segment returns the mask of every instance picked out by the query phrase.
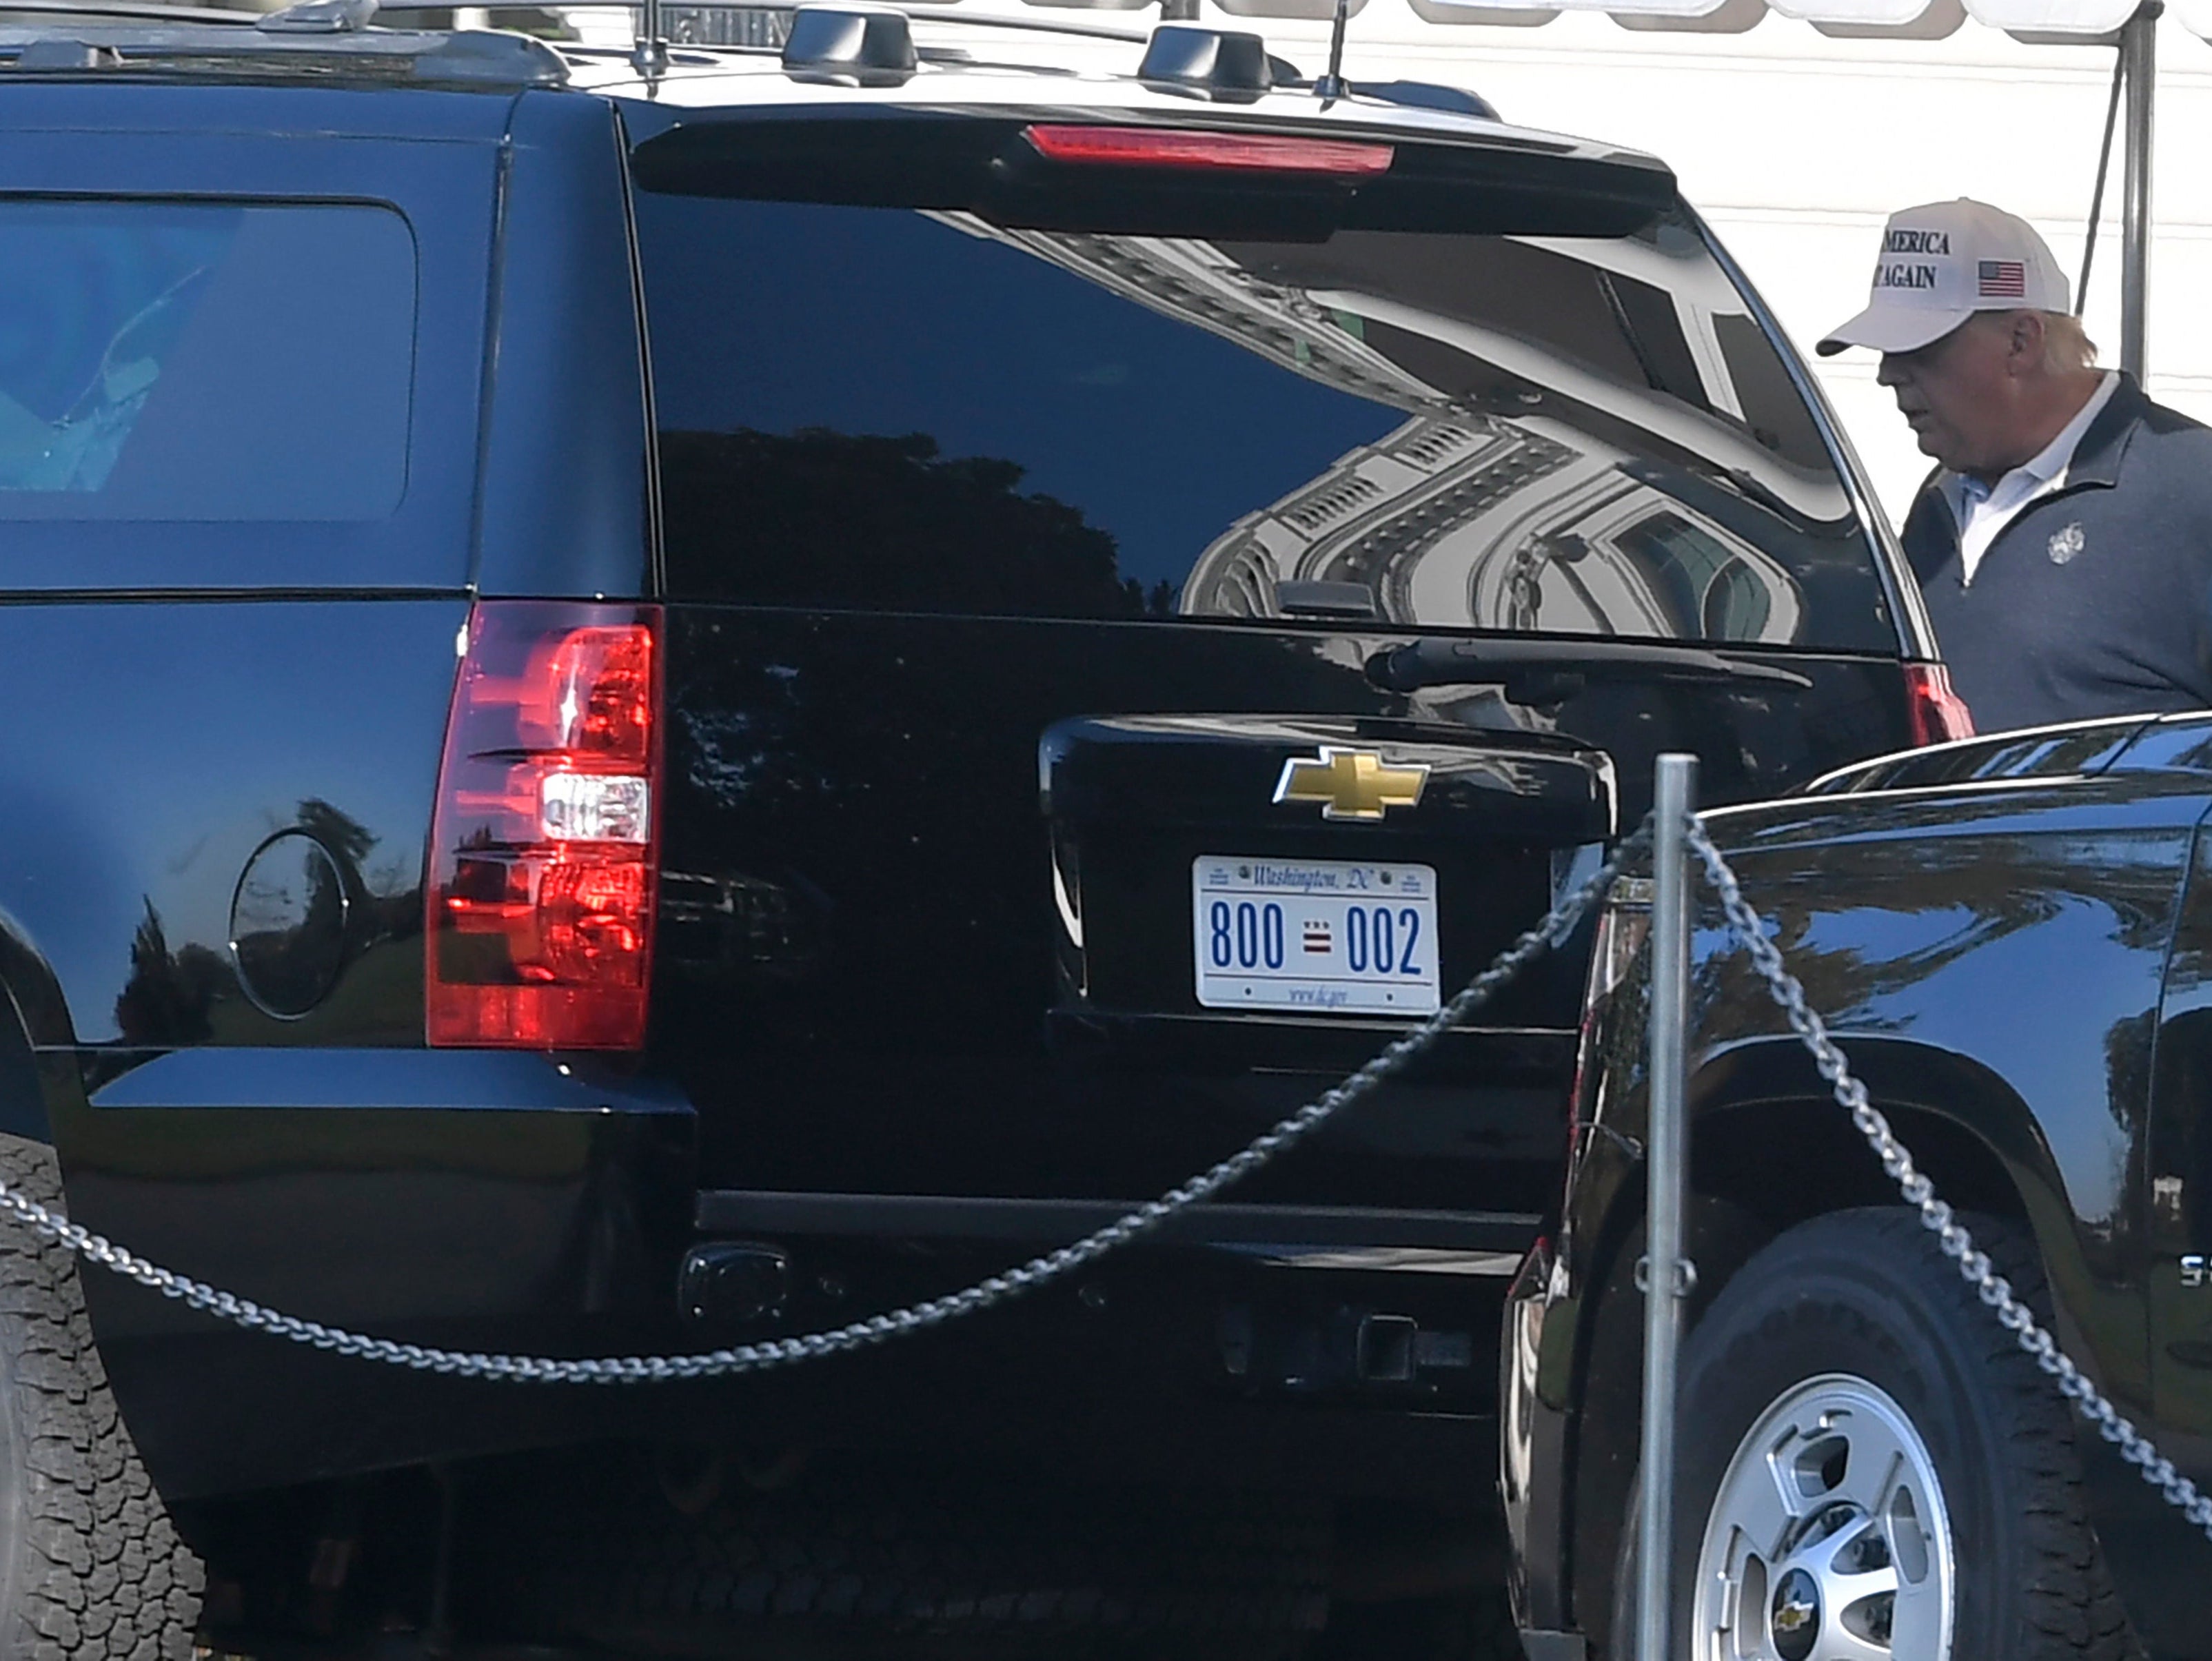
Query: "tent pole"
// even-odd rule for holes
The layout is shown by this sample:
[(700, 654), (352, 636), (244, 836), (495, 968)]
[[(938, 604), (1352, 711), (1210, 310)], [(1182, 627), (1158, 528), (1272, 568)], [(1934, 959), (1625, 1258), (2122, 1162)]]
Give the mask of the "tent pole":
[(2086, 231), (2083, 256), (2079, 280), (2074, 294), (2073, 315), (2078, 321), (2086, 315), (2087, 301), (2109, 176), (2109, 167), (2126, 80), (2127, 60), (2124, 52), (2116, 44), (2113, 73)]
[(2122, 295), (2121, 367), (2141, 382), (2147, 368), (2147, 295), (2151, 225), (2151, 188), (2156, 21), (2163, 8), (2158, 0), (2148, 0), (2124, 27), (2120, 50), (2126, 64)]

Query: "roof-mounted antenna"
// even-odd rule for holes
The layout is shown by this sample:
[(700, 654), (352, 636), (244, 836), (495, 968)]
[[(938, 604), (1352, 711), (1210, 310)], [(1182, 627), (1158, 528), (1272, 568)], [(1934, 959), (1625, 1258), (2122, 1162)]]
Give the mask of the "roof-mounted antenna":
[(1340, 99), (1346, 95), (1346, 88), (1341, 72), (1350, 0), (1336, 0), (1327, 70), (1316, 83), (1316, 95), (1325, 101)]
[(661, 0), (641, 0), (632, 61), (640, 76), (650, 82), (657, 81), (669, 68), (669, 51), (661, 14)]

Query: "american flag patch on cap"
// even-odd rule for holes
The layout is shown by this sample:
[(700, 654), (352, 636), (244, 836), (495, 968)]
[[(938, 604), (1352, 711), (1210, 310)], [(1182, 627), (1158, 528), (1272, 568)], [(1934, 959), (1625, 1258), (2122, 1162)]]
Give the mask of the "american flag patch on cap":
[(2021, 299), (2025, 297), (2025, 270), (2023, 262), (2015, 260), (1982, 260), (1978, 263), (1978, 294), (1981, 298)]

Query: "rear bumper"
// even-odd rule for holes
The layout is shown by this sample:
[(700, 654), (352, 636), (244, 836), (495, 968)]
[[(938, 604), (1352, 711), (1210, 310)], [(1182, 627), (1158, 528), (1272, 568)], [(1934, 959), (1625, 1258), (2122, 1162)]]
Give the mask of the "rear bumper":
[[(802, 1374), (758, 1381), (777, 1422), (830, 1441), (858, 1436), (926, 1446), (988, 1445), (1025, 1455), (1038, 1434), (1095, 1445), (1112, 1470), (1126, 1470), (1134, 1452), (1186, 1446), (1200, 1467), (1250, 1482), (1291, 1478), (1333, 1491), (1486, 1500), (1493, 1467), (1498, 1322), (1507, 1280), (1536, 1222), (1521, 1215), (1217, 1203), (1194, 1207), (1075, 1274), (952, 1325)], [(969, 1286), (1079, 1239), (1135, 1209), (1121, 1202), (715, 1191), (699, 1197), (702, 1251), (772, 1254), (787, 1294), (771, 1312), (732, 1309), (701, 1333), (718, 1342), (823, 1330)], [(943, 1411), (926, 1431), (918, 1415), (933, 1401)]]
[[(680, 1342), (672, 1291), (695, 1190), (696, 1118), (680, 1094), (586, 1059), (510, 1052), (204, 1046), (149, 1059), (103, 1084), (90, 1100), (51, 1104), (71, 1217), (157, 1264), (280, 1311), (359, 1332), (453, 1349), (578, 1355), (668, 1349)], [(464, 1382), (323, 1354), (222, 1324), (98, 1270), (83, 1276), (95, 1336), (125, 1418), (156, 1482), (171, 1498), (266, 1486), (586, 1434), (605, 1392)]]
[[(327, 1355), (219, 1324), (99, 1272), (86, 1275), (96, 1332), (122, 1407), (159, 1483), (173, 1499), (240, 1491), (398, 1465), (610, 1437), (743, 1437), (760, 1442), (989, 1452), (1230, 1482), (1474, 1502), (1492, 1484), (1499, 1304), (1537, 1220), (1519, 1213), (1233, 1202), (1197, 1206), (1076, 1277), (954, 1326), (824, 1364), (685, 1387), (525, 1386), (469, 1382)], [(1133, 1208), (1119, 1201), (696, 1189), (696, 1115), (680, 1094), (561, 1058), (490, 1052), (254, 1051), (207, 1046), (134, 1067), (57, 1121), (74, 1215), (155, 1261), (283, 1311), (356, 1331), (447, 1348), (574, 1355), (670, 1353), (830, 1328), (956, 1290), (1088, 1234)], [(789, 1262), (789, 1299), (720, 1327), (678, 1316), (679, 1269), (694, 1246), (754, 1241)]]

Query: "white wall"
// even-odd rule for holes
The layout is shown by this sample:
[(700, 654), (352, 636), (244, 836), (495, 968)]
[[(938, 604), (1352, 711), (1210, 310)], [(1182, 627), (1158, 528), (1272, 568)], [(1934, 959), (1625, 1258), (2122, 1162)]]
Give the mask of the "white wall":
[[(1863, 305), (1882, 221), (1894, 208), (1965, 194), (1986, 199), (2033, 220), (2069, 272), (2078, 270), (2112, 64), (2109, 47), (2029, 45), (1970, 21), (1942, 41), (1839, 40), (1773, 14), (1738, 36), (1630, 30), (1601, 14), (1569, 15), (1537, 27), (1426, 24), (1401, 0), (1371, 0), (1350, 25), (1346, 70), (1356, 79), (1418, 78), (1472, 87), (1513, 123), (1622, 142), (1665, 158), (1803, 348)], [(2212, 155), (2212, 47), (2168, 21), (2160, 37), (2149, 354), (2154, 395), (2212, 421), (2212, 330), (2197, 317), (2199, 296), (2212, 295), (2212, 170), (2198, 159)], [(1872, 355), (1855, 351), (1820, 364), (1820, 375), (1893, 513), (1900, 513), (1927, 467), (1874, 375)], [(2087, 319), (2108, 361), (2118, 358), (2120, 168), (2115, 154)], [(1264, 27), (1276, 48), (1311, 75), (1325, 63), (1327, 24), (1232, 19), (1208, 5), (1206, 21)], [(1150, 11), (1112, 21), (1148, 22)]]

